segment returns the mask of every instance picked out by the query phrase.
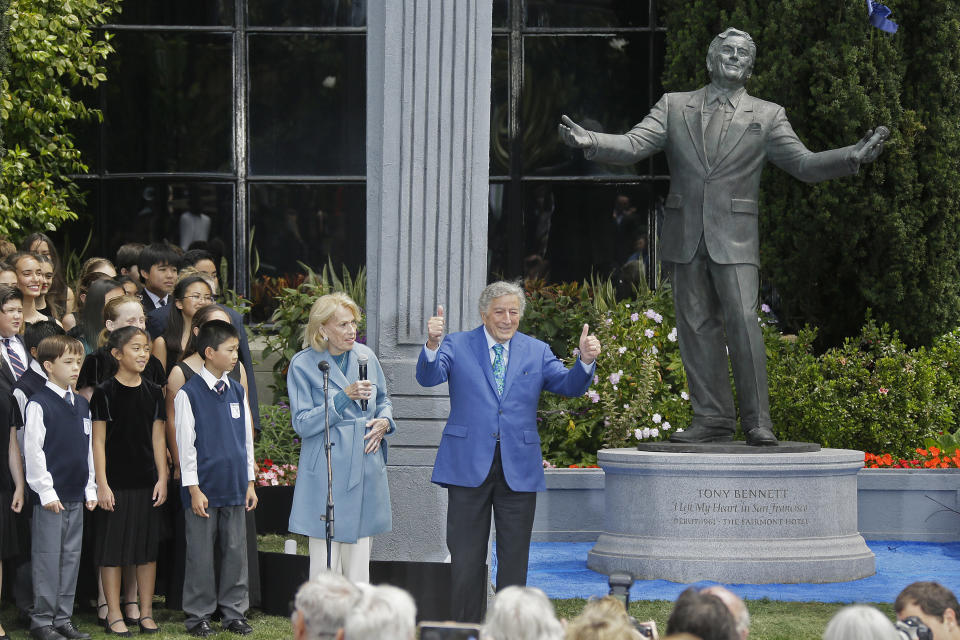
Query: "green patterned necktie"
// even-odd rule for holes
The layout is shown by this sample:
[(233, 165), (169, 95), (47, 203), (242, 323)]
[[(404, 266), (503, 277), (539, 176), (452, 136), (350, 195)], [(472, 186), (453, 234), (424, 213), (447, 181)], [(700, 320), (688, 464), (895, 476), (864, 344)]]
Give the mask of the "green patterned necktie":
[(499, 395), (502, 395), (504, 386), (505, 377), (504, 350), (504, 346), (498, 343), (492, 346), (495, 356), (492, 364), (494, 377)]

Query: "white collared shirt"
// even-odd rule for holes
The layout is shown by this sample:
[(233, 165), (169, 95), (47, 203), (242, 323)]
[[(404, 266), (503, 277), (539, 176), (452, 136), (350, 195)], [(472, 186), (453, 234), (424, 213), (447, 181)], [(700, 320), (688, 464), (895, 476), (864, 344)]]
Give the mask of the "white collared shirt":
[[(181, 484), (185, 487), (199, 484), (197, 461), (195, 419), (190, 401), (185, 391), (181, 389), (174, 398), (176, 435), (180, 461)], [(245, 439), (248, 474), (248, 481), (255, 481), (255, 472), (252, 419), (246, 394), (244, 394), (244, 409)], [(232, 383), (225, 371), (218, 380), (203, 366), (200, 370), (199, 374), (211, 391), (219, 381), (224, 381), (228, 389)]]
[[(155, 308), (159, 308), (166, 305), (169, 301), (169, 294), (162, 296), (158, 296), (146, 288), (143, 288), (143, 292), (150, 298)], [(163, 300), (163, 305), (160, 304), (160, 300)]]
[[(38, 403), (31, 401), (26, 405), (23, 450), (26, 480), (31, 489), (38, 494), (42, 505), (46, 505), (59, 500), (51, 474), (47, 469), (46, 458), (43, 448), (46, 432), (42, 408)], [(93, 459), (92, 434), (88, 434), (88, 478), (84, 493), (87, 501), (97, 501), (97, 489)], [(45, 386), (66, 399), (69, 395), (75, 403), (74, 393), (69, 389), (63, 389), (48, 379)], [(90, 420), (89, 410), (85, 419)]]

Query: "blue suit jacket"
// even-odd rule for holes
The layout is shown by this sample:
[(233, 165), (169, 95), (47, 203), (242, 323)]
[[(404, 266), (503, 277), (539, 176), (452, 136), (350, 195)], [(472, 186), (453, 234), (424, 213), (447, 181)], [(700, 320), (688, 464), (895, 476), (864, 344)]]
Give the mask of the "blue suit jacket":
[(498, 397), (483, 325), (474, 330), (450, 334), (445, 337), (434, 361), (430, 363), (422, 349), (415, 374), (419, 383), (427, 387), (448, 382), (451, 408), (437, 454), (432, 479), (436, 484), (475, 487), (485, 481), (492, 464), (499, 430), (503, 473), (508, 484), (514, 491), (544, 491), (545, 485), (536, 414), (541, 390), (546, 390), (569, 397), (583, 395), (592, 380), (592, 367), (589, 372), (578, 362), (568, 370), (546, 343), (518, 332), (511, 338), (503, 395)]

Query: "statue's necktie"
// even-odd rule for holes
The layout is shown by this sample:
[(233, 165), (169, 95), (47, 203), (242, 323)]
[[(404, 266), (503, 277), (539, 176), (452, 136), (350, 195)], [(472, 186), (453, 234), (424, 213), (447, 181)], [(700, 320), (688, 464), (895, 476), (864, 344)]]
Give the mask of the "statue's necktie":
[(502, 395), (504, 386), (505, 376), (504, 347), (503, 345), (498, 343), (492, 346), (495, 356), (492, 364), (494, 377), (497, 388), (498, 394)]
[(719, 149), (722, 133), (722, 129), (725, 117), (725, 106), (726, 102), (725, 98), (721, 97), (717, 100), (716, 107), (708, 122), (704, 132), (704, 141), (706, 156), (708, 164), (712, 166), (716, 160)]

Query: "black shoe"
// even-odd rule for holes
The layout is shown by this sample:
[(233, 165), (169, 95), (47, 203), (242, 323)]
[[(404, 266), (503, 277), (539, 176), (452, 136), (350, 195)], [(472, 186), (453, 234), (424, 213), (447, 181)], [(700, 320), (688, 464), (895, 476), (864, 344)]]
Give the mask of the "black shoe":
[(102, 627), (107, 628), (108, 625), (106, 616), (102, 617), (99, 616), (99, 610), (109, 607), (106, 603), (97, 606), (97, 616), (98, 624)]
[(64, 636), (57, 632), (51, 624), (47, 626), (35, 628), (30, 630), (30, 635), (36, 640), (64, 640)]
[(252, 633), (253, 629), (244, 619), (236, 619), (222, 626), (224, 630), (239, 635), (248, 635)]
[(82, 632), (75, 627), (72, 622), (68, 621), (62, 625), (54, 628), (57, 633), (69, 640), (90, 640), (91, 636), (89, 634)]
[(127, 616), (126, 611), (128, 606), (138, 606), (138, 603), (134, 601), (135, 602), (127, 602), (121, 603), (121, 608), (123, 615), (123, 619), (126, 625), (131, 626), (137, 625), (139, 621), (139, 617), (136, 618)]
[(118, 619), (105, 625), (105, 633), (109, 635), (116, 635), (120, 637), (132, 637), (132, 633), (129, 629), (125, 631), (114, 631), (112, 627), (117, 624), (123, 622), (123, 619)]
[(140, 633), (145, 634), (151, 634), (158, 633), (160, 630), (158, 626), (152, 628), (144, 626), (143, 621), (145, 620), (149, 620), (156, 623), (152, 617), (148, 616), (142, 616), (139, 621), (138, 625)]
[(203, 620), (192, 627), (188, 628), (188, 633), (193, 636), (203, 638), (213, 635), (215, 632), (206, 620)]
[(733, 430), (723, 427), (715, 427), (699, 425), (683, 431), (674, 433), (669, 437), (670, 442), (684, 443), (732, 442)]
[(746, 433), (746, 443), (751, 446), (776, 446), (779, 444), (777, 439), (771, 430), (766, 427), (755, 427)]

